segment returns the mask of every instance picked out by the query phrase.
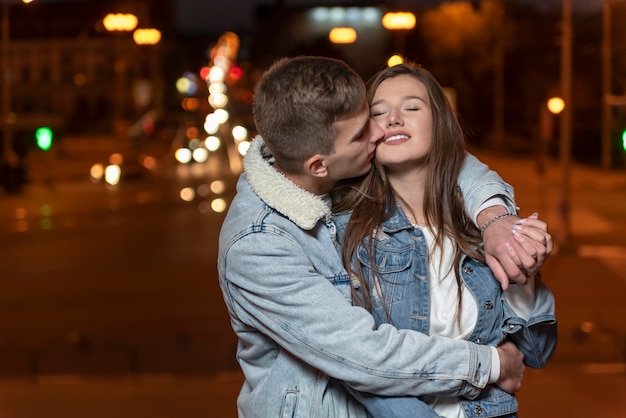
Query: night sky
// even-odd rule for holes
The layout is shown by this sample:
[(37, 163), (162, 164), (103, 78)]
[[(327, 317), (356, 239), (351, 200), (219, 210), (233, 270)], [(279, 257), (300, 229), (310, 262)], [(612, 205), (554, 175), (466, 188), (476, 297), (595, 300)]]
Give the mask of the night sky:
[[(224, 1), (210, 0), (176, 0), (177, 24), (183, 31), (199, 33), (232, 30), (248, 30), (253, 27), (254, 9), (256, 4), (272, 4), (277, 0), (228, 0)], [(362, 2), (355, 0), (344, 0), (340, 1), (324, 0), (283, 0), (286, 5), (331, 5), (339, 3), (343, 5), (357, 5)], [(576, 11), (599, 11), (603, 0), (572, 0)], [(562, 0), (524, 0), (543, 8), (561, 7)], [(422, 4), (439, 4), (442, 0), (418, 0)], [(396, 2), (381, 0), (381, 3), (403, 3), (396, 1)]]
[[(257, 4), (272, 4), (282, 1), (287, 5), (310, 6), (320, 5), (327, 6), (340, 4), (348, 6), (363, 4), (358, 0), (174, 0), (175, 25), (183, 32), (200, 34), (221, 32), (229, 30), (236, 31), (247, 31), (253, 29), (254, 21), (254, 9)], [(596, 12), (600, 10), (603, 0), (572, 0), (575, 10), (583, 12)], [(435, 5), (446, 0), (380, 0), (381, 3), (396, 4), (413, 4), (418, 1), (420, 5)], [(521, 0), (534, 4), (539, 8), (560, 8), (563, 0)], [(96, 0), (34, 0), (34, 2), (61, 2), (92, 1)], [(20, 0), (1, 0), (19, 4)], [(97, 0), (104, 3), (110, 0)], [(112, 0), (112, 4), (117, 2)]]

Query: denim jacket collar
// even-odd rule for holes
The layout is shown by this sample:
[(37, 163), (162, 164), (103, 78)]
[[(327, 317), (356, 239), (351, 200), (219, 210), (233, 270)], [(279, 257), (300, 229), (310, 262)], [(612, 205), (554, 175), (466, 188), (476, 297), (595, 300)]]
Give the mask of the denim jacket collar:
[(413, 229), (413, 226), (406, 216), (399, 203), (395, 201), (395, 209), (382, 224), (382, 230), (386, 233), (394, 233), (403, 230), (409, 229)]
[(267, 205), (285, 216), (301, 228), (305, 230), (311, 230), (320, 219), (329, 220), (331, 213), (329, 205), (319, 196), (311, 193), (299, 187), (282, 174), (273, 168), (271, 164), (273, 158), (269, 150), (265, 145), (261, 136), (255, 136), (244, 158), (243, 162), (247, 179), (252, 189)]

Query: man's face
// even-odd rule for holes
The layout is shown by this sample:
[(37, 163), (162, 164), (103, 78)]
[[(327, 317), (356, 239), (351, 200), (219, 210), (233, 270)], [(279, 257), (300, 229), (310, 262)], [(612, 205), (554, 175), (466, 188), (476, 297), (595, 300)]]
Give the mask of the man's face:
[(334, 147), (334, 152), (326, 157), (327, 166), (330, 179), (337, 181), (360, 176), (368, 172), (371, 167), (371, 161), (374, 156), (377, 141), (381, 140), (384, 135), (382, 128), (370, 118), (369, 107), (365, 101), (360, 111), (353, 116), (339, 121), (335, 123), (337, 128), (338, 134)]

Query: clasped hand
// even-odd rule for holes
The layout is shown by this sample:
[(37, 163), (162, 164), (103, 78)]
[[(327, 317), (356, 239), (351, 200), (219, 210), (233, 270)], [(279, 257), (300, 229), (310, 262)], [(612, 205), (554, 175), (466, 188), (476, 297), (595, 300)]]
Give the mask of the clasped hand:
[(507, 217), (501, 219), (489, 226), (484, 232), (483, 236), (486, 261), (497, 279), (501, 283), (503, 290), (507, 290), (510, 283), (525, 284), (529, 278), (536, 275), (554, 248), (553, 240), (547, 229), (547, 224), (539, 219), (537, 212), (526, 218)]

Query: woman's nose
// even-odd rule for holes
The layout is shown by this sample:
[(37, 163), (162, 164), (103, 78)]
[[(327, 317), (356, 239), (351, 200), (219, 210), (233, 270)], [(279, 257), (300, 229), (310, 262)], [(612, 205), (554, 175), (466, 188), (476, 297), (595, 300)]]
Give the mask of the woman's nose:
[(392, 112), (393, 113), (390, 113), (388, 118), (387, 121), (387, 125), (388, 127), (397, 126), (401, 126), (403, 123), (402, 118), (398, 115), (396, 113)]

